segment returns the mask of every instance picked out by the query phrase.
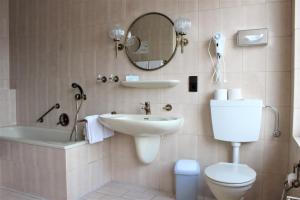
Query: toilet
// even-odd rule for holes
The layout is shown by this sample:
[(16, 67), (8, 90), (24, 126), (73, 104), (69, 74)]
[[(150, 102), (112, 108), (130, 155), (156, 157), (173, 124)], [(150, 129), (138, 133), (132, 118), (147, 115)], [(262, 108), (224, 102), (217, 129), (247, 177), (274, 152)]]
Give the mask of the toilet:
[(251, 100), (246, 99), (242, 100), (211, 100), (210, 104), (213, 133), (216, 140), (230, 142), (233, 148), (232, 159), (232, 163), (220, 162), (207, 167), (204, 172), (206, 181), (210, 189), (217, 199), (218, 200), (242, 200), (244, 196), (254, 183), (256, 179), (256, 172), (246, 164), (242, 164), (239, 160), (240, 156), (240, 147), (243, 142), (256, 142), (259, 138), (262, 115), (262, 109), (263, 107), (262, 100)]

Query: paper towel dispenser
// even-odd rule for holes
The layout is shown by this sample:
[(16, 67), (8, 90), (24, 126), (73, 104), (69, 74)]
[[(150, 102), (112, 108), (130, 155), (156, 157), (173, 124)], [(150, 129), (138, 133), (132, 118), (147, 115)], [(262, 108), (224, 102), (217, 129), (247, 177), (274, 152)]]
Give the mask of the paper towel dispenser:
[(250, 46), (263, 45), (267, 45), (268, 43), (268, 30), (267, 28), (263, 28), (261, 29), (242, 30), (239, 30), (237, 34), (237, 45), (240, 46)]

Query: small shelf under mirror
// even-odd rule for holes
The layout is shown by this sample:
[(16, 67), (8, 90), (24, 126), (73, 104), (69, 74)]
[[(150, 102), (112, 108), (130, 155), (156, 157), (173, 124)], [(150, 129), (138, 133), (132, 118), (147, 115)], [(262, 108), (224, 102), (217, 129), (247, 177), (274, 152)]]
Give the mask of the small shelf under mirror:
[(169, 88), (170, 88), (174, 87), (180, 83), (180, 81), (178, 80), (146, 80), (142, 81), (121, 81), (121, 85), (125, 87), (135, 88), (152, 89)]

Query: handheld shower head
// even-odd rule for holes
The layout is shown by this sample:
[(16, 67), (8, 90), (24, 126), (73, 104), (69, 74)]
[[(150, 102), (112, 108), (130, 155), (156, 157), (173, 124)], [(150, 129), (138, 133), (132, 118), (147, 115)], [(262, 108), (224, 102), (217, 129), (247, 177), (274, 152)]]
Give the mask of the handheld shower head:
[(75, 89), (78, 88), (80, 93), (81, 94), (76, 94), (75, 97), (76, 100), (80, 100), (81, 99), (86, 100), (86, 95), (85, 95), (83, 90), (81, 86), (80, 85), (76, 83), (72, 83), (71, 87)]

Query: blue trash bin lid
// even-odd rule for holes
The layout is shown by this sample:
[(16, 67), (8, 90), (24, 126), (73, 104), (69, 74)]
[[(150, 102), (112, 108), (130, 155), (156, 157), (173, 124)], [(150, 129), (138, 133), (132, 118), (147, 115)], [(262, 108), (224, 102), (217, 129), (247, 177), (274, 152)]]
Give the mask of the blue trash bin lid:
[(177, 175), (199, 175), (200, 173), (200, 168), (199, 163), (195, 160), (178, 160), (175, 165), (174, 172)]

